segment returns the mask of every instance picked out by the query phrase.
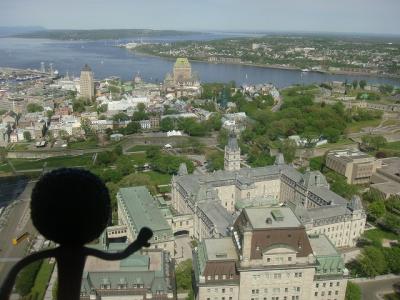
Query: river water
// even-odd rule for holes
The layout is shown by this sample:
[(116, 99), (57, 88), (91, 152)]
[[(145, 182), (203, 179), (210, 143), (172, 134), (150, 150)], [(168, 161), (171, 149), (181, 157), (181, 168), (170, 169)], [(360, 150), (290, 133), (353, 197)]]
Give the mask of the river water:
[[(61, 74), (79, 75), (80, 70), (85, 63), (89, 64), (92, 68), (97, 79), (101, 79), (111, 76), (118, 76), (125, 80), (131, 79), (135, 74), (139, 73), (145, 81), (154, 82), (159, 82), (163, 80), (166, 73), (171, 71), (174, 61), (168, 59), (148, 56), (134, 53), (125, 49), (116, 47), (119, 43), (138, 41), (137, 39), (113, 41), (59, 41), (36, 39), (0, 38), (0, 67), (7, 67), (39, 69), (42, 61), (47, 64), (52, 63)], [(272, 83), (279, 87), (284, 87), (294, 84), (308, 84), (335, 80), (342, 81), (351, 81), (364, 79), (371, 83), (385, 83), (400, 86), (400, 80), (366, 76), (332, 75), (315, 72), (303, 73), (297, 70), (284, 70), (251, 66), (220, 64), (212, 64), (201, 62), (192, 62), (192, 71), (197, 72), (202, 82), (227, 82), (233, 80), (240, 84)], [(225, 34), (199, 34), (188, 36), (176, 36), (157, 38), (141, 38), (145, 42), (151, 42), (187, 40), (206, 40), (229, 37)]]

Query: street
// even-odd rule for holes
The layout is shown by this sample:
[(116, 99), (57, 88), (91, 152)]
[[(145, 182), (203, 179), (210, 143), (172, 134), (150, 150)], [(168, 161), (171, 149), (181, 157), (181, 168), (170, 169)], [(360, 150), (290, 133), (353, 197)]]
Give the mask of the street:
[[(35, 230), (30, 219), (30, 214), (29, 205), (31, 192), (35, 182), (29, 182), (25, 187), (24, 191), (18, 196), (12, 204), (10, 204), (11, 208), (8, 208), (9, 214), (7, 217), (7, 221), (0, 231), (0, 284), (2, 283), (6, 275), (12, 266), (20, 259), (25, 256), (27, 246), (31, 237), (35, 234)], [(30, 237), (21, 242), (17, 245), (12, 245), (12, 239), (25, 232), (29, 232)]]
[(178, 264), (185, 260), (193, 258), (192, 257), (192, 250), (190, 244), (190, 237), (187, 235), (181, 235), (175, 237), (175, 249), (176, 253), (175, 258), (177, 264)]
[(358, 282), (356, 283), (360, 286), (362, 293), (362, 299), (365, 300), (373, 300), (384, 299), (379, 297), (378, 298), (378, 294), (384, 294), (393, 292), (393, 284), (400, 281), (400, 280), (399, 276), (398, 278), (392, 278), (379, 280), (375, 280), (366, 282)]

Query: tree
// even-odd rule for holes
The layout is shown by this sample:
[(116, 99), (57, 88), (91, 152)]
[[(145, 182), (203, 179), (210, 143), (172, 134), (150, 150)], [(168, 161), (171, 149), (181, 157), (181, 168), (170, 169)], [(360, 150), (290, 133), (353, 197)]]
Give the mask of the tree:
[(360, 259), (359, 260), (362, 272), (369, 277), (373, 277), (384, 274), (387, 271), (388, 267), (386, 259), (381, 249), (377, 247), (371, 246), (367, 246), (363, 251)]
[(176, 268), (176, 278), (177, 288), (178, 292), (189, 291), (192, 289), (192, 261), (191, 259), (187, 259), (179, 264)]
[(384, 215), (386, 211), (384, 202), (382, 201), (375, 201), (368, 205), (367, 211), (370, 216), (375, 219), (375, 220), (380, 218)]
[(74, 100), (73, 103), (73, 111), (76, 112), (81, 113), (85, 111), (85, 101), (82, 99), (77, 99), (79, 100)]
[(359, 84), (360, 88), (364, 90), (367, 84), (368, 83), (364, 80), (360, 80)]
[(174, 120), (171, 118), (167, 118), (169, 117), (162, 119), (160, 123), (160, 129), (164, 132), (170, 131), (174, 129)]
[(380, 135), (366, 135), (361, 138), (363, 144), (369, 148), (374, 150), (378, 150), (383, 146), (387, 144), (387, 142), (386, 138)]
[(341, 132), (337, 129), (329, 127), (330, 128), (325, 128), (323, 132), (323, 135), (327, 138), (328, 142), (332, 143), (336, 143), (339, 140)]
[(349, 281), (347, 285), (345, 297), (345, 300), (361, 300), (361, 291), (360, 287), (356, 284), (352, 282)]
[(358, 81), (356, 80), (355, 79), (352, 83), (353, 89), (357, 89), (358, 85)]
[(117, 122), (123, 121), (127, 121), (130, 120), (129, 116), (127, 114), (120, 112), (113, 116), (113, 120)]
[(296, 151), (297, 147), (296, 142), (290, 139), (286, 139), (281, 143), (280, 150), (284, 156), (285, 162), (290, 163), (295, 159)]
[(97, 112), (100, 116), (101, 113), (105, 113), (107, 111), (108, 107), (108, 106), (107, 104), (103, 104), (97, 107)]
[(210, 173), (211, 172), (218, 170), (222, 170), (224, 167), (224, 156), (222, 152), (216, 151), (211, 153), (206, 156), (207, 162), (207, 169)]
[(124, 177), (119, 183), (118, 185), (120, 188), (123, 187), (142, 186), (146, 186), (151, 194), (153, 195), (157, 194), (157, 190), (149, 176), (145, 174), (134, 173)]
[(38, 112), (42, 112), (44, 110), (42, 106), (36, 103), (29, 103), (27, 106), (27, 111), (30, 113)]
[(140, 122), (131, 121), (133, 122), (128, 123), (127, 127), (125, 129), (125, 133), (128, 134), (134, 134), (140, 132), (141, 128), (141, 127), (139, 123)]
[(24, 139), (29, 142), (31, 141), (32, 137), (30, 132), (28, 131), (24, 131), (23, 134)]

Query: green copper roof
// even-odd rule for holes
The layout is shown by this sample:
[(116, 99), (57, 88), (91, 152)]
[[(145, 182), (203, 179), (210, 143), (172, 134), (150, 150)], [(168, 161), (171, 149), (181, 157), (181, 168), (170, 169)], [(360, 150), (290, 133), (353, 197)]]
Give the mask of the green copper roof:
[(166, 234), (172, 234), (172, 231), (163, 214), (159, 208), (157, 202), (149, 192), (145, 186), (141, 186), (139, 187), (121, 188), (118, 193), (118, 199), (127, 211), (134, 228), (138, 231), (143, 227), (148, 227), (152, 229), (156, 235), (162, 232)]
[(187, 58), (177, 58), (177, 59), (174, 65), (174, 68), (179, 67), (177, 68), (181, 67), (179, 68), (186, 67), (190, 67), (190, 64)]

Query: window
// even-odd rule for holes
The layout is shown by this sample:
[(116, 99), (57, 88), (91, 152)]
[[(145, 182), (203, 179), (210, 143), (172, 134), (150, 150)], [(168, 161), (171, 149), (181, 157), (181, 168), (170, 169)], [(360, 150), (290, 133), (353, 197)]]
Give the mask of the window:
[(313, 295), (318, 296), (318, 292), (314, 292), (316, 293)]
[(333, 286), (333, 282), (330, 282), (330, 285), (328, 286), (332, 287)]
[(225, 293), (225, 288), (223, 288), (221, 289), (222, 293)]
[(292, 257), (289, 256), (288, 259), (289, 262), (292, 261)]

